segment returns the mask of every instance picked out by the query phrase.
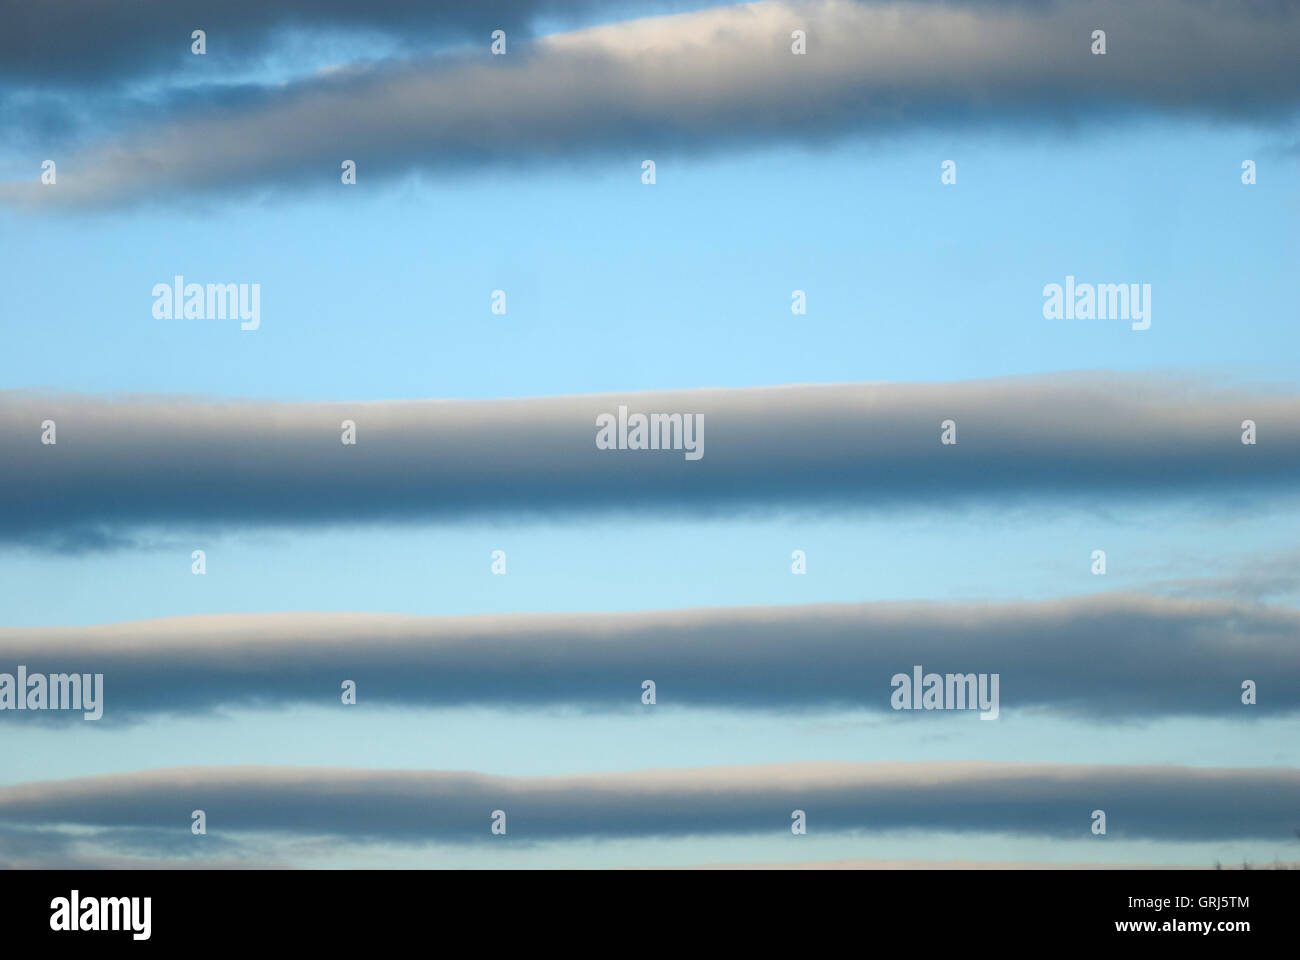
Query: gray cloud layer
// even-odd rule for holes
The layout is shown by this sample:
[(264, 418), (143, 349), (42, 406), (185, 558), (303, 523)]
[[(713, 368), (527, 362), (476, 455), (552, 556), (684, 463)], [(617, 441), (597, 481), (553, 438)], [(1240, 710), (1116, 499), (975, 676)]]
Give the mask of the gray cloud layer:
[[(419, 401), (352, 403), (200, 402), (185, 398), (107, 399), (0, 392), (0, 539), (71, 550), (131, 543), (140, 527), (450, 520), (485, 515), (549, 516), (666, 509), (698, 514), (772, 507), (877, 508), (923, 504), (929, 509), (994, 498), (1084, 494), (1094, 506), (1123, 497), (1213, 491), (1221, 501), (1234, 492), (1295, 491), (1300, 483), (1300, 400), (1295, 395), (1207, 391), (1143, 376), (1059, 376), (942, 384), (860, 384), (700, 390), (489, 401)], [(703, 414), (703, 459), (688, 462), (681, 451), (599, 450), (596, 446), (596, 415), (615, 412), (621, 403), (632, 412)], [(1258, 424), (1259, 444), (1242, 445), (1240, 423), (1248, 417)], [(957, 421), (957, 445), (940, 444), (941, 420)], [(357, 445), (341, 444), (340, 424), (347, 418), (357, 423)], [(57, 445), (41, 444), (41, 422), (57, 423)]]
[[(86, 627), (0, 628), (0, 671), (104, 673), (104, 723), (228, 706), (274, 707), (305, 703), (338, 708), (342, 680), (354, 680), (363, 705), (527, 707), (569, 705), (594, 709), (640, 709), (641, 681), (655, 680), (659, 704), (770, 710), (851, 708), (890, 711), (891, 677), (918, 664), (937, 673), (999, 673), (1001, 709), (1043, 707), (1094, 718), (1275, 715), (1300, 709), (1300, 612), (1209, 601), (1116, 595), (1024, 604), (891, 603), (694, 609), (667, 612), (436, 617), (363, 614), (215, 615)], [(84, 723), (80, 713), (14, 712), (0, 720)], [(1242, 680), (1258, 684), (1258, 706), (1241, 705)], [(919, 710), (900, 718), (933, 716)]]
[(624, 5), (610, 0), (473, 0), (469, 2), (427, 2), (420, 0), (251, 0), (222, 0), (200, 6), (175, 0), (134, 0), (126, 5), (89, 0), (43, 0), (38, 5), (20, 0), (0, 0), (0, 79), (46, 83), (97, 83), (159, 71), (179, 71), (190, 59), (191, 31), (204, 28), (210, 39), (210, 55), (247, 61), (273, 48), (277, 31), (311, 33), (328, 29), (375, 31), (427, 42), (485, 40), (497, 28), (525, 37), (539, 16), (575, 14)]
[[(239, 90), (227, 106), (161, 108), (158, 121), (66, 159), (56, 188), (34, 182), (4, 185), (0, 199), (23, 204), (108, 204), (192, 190), (243, 190), (269, 184), (337, 185), (341, 160), (356, 160), (363, 178), (480, 167), (489, 162), (525, 163), (602, 154), (636, 160), (670, 151), (787, 142), (818, 143), (847, 134), (931, 124), (1025, 118), (1066, 122), (1100, 110), (1112, 115), (1154, 109), (1222, 116), (1286, 116), (1300, 100), (1300, 6), (1278, 2), (1236, 3), (1225, 0), (1027, 4), (901, 2), (888, 4), (811, 0), (744, 4), (592, 27), (517, 44), (507, 56), (491, 57), (485, 43), (471, 53), (352, 67), (272, 89), (256, 99)], [(1091, 32), (1108, 30), (1108, 54), (1091, 55)], [(791, 55), (791, 31), (807, 32), (807, 55)]]
[(806, 811), (810, 829), (993, 831), (1061, 838), (1088, 837), (1093, 809), (1106, 810), (1108, 836), (1179, 840), (1262, 838), (1289, 839), (1300, 815), (1300, 770), (990, 763), (818, 764), (707, 768), (516, 778), (471, 773), (275, 767), (185, 768), (101, 776), (0, 788), (0, 821), (34, 825), (72, 824), (107, 828), (150, 829), (187, 838), (191, 810), (204, 809), (211, 832), (262, 831), (378, 839), (465, 841), (488, 838), (492, 810), (506, 811), (508, 835), (514, 842), (579, 837), (677, 836), (788, 831), (794, 808)]

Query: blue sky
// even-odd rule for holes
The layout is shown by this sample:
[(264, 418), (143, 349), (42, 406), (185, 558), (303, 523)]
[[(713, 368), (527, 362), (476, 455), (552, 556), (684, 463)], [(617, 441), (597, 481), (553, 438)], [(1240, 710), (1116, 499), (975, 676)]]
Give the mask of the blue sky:
[[(616, 142), (607, 150), (378, 176), (362, 162), (355, 187), (339, 184), (337, 164), (304, 165), (274, 182), (213, 190), (184, 188), (86, 209), (0, 205), (5, 287), (0, 384), (6, 391), (146, 396), (305, 402), (518, 398), (792, 384), (935, 383), (1106, 370), (1293, 397), (1300, 388), (1294, 279), (1300, 194), (1293, 121), (1138, 105), (1086, 109), (1064, 120), (1034, 111), (952, 122), (933, 109), (914, 124), (743, 144), (684, 145), (647, 126), (642, 143)], [(158, 522), (146, 547), (66, 553), (0, 542), (0, 624), (14, 628), (79, 626), (205, 614), (350, 611), (439, 615), (629, 611), (906, 600), (1041, 601), (1121, 590), (1296, 608), (1300, 511), (1291, 488), (1193, 495), (1140, 488), (1068, 500), (1048, 495), (959, 505), (942, 501), (840, 511), (785, 503), (702, 519), (654, 510), (528, 519), (513, 515), (299, 524)], [(474, 771), (511, 777), (790, 762), (958, 761), (1295, 768), (1295, 714), (1261, 705), (1237, 718), (1189, 716), (1096, 721), (1036, 710), (1006, 711), (993, 725), (966, 714), (915, 717), (871, 710), (741, 711), (660, 703), (603, 713), (575, 707), (395, 707), (367, 704), (364, 689), (355, 708), (328, 703), (154, 718), (124, 727), (75, 722), (20, 727), (0, 739), (0, 787), (171, 767), (251, 764)], [(326, 854), (256, 830), (231, 836), (241, 857), (330, 866), (622, 866), (867, 859), (1189, 864), (1297, 859), (1286, 838), (1090, 836), (1085, 808), (1077, 837), (944, 828), (819, 832), (795, 838), (779, 820), (770, 834), (629, 837), (439, 844), (347, 842)], [(243, 333), (236, 320), (155, 320), (151, 288), (179, 273), (193, 281), (261, 284), (261, 329)], [(1125, 320), (1044, 320), (1042, 286), (1065, 279), (1152, 285), (1152, 328), (1133, 332)], [(35, 180), (50, 145), (27, 130), (0, 152), (0, 181)], [(117, 82), (204, 89), (189, 71)], [(27, 80), (0, 78), (0, 110), (31, 94)], [(629, 12), (606, 5), (568, 26), (620, 21)], [(171, 856), (196, 858), (183, 811)], [(888, 698), (888, 678), (863, 677), (864, 698)], [(279, 70), (236, 65), (224, 77), (265, 79)], [(184, 126), (190, 114), (163, 101), (160, 123)], [(78, 849), (90, 858), (124, 850), (107, 839)], [(207, 550), (207, 575), (190, 574), (190, 550)], [(122, 128), (84, 132), (85, 143), (132, 134)], [(1107, 576), (1090, 573), (1092, 550), (1108, 553)], [(808, 575), (790, 574), (794, 549), (807, 551)], [(491, 574), (491, 552), (508, 554), (508, 575)], [(790, 313), (794, 289), (807, 291), (807, 315)], [(1257, 162), (1258, 183), (1242, 185), (1242, 160)], [(942, 161), (956, 161), (957, 184), (940, 183)], [(508, 294), (506, 316), (489, 311), (496, 289)], [(640, 182), (645, 158), (656, 160), (656, 184)]]
[[(372, 183), (256, 202), (195, 203), (41, 219), (6, 210), (2, 228), (23, 240), (13, 246), (9, 269), (28, 280), (12, 292), (11, 313), (42, 319), (16, 325), (2, 371), (12, 387), (213, 394), (286, 399), (474, 398), (805, 382), (968, 379), (1056, 370), (1192, 368), (1230, 377), (1294, 386), (1297, 332), (1286, 266), (1296, 253), (1296, 164), (1276, 129), (1128, 119), (1069, 131), (1012, 130), (855, 141), (820, 150), (782, 148), (735, 156), (662, 158), (653, 190), (640, 184), (640, 157), (513, 174), (458, 175), (424, 182)], [(148, 291), (177, 273), (261, 282), (265, 325), (250, 339), (209, 321), (157, 325)], [(1122, 322), (1042, 322), (1042, 287), (1066, 276), (1143, 280), (1154, 286), (1154, 326), (1139, 339)], [(1261, 172), (1254, 187), (1240, 183), (1240, 161), (1255, 158)], [(797, 318), (789, 309), (792, 289), (808, 291), (809, 313)], [(957, 161), (958, 183), (940, 190), (940, 163)], [(489, 313), (494, 289), (508, 293), (507, 316)]]

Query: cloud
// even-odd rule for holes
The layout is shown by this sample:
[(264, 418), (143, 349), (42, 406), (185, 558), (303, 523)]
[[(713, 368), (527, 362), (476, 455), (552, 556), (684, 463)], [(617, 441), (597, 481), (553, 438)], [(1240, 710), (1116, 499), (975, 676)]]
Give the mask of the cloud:
[[(1220, 503), (1271, 492), (1293, 494), (1300, 485), (1300, 397), (1283, 393), (1213, 391), (1145, 376), (1093, 374), (928, 384), (858, 384), (691, 390), (506, 400), (279, 403), (159, 397), (116, 399), (0, 392), (0, 540), (65, 550), (113, 548), (138, 539), (146, 527), (330, 524), (458, 520), (484, 516), (547, 517), (666, 511), (693, 516), (761, 509), (882, 509), (921, 505), (933, 509), (981, 501), (1050, 496), (1086, 497), (1094, 507), (1120, 498), (1215, 493)], [(624, 405), (632, 412), (703, 415), (702, 459), (688, 461), (683, 450), (598, 450), (596, 418)], [(1259, 443), (1242, 445), (1240, 425), (1245, 417), (1257, 421)], [(957, 421), (957, 444), (940, 444), (941, 421)], [(41, 444), (42, 422), (57, 423), (57, 444)], [(342, 421), (355, 421), (357, 444), (341, 444)]]
[[(0, 628), (0, 670), (12, 673), (20, 662), (32, 673), (104, 673), (104, 725), (160, 713), (182, 713), (228, 707), (338, 706), (343, 680), (356, 681), (359, 702), (369, 705), (441, 707), (468, 705), (519, 708), (560, 705), (599, 710), (641, 709), (641, 682), (654, 679), (660, 704), (767, 710), (861, 709), (890, 712), (891, 678), (918, 665), (937, 673), (998, 673), (1000, 709), (1047, 708), (1094, 719), (1186, 715), (1213, 716), (1275, 715), (1300, 709), (1300, 612), (1228, 603), (1131, 595), (1103, 595), (1050, 602), (995, 604), (910, 602), (698, 609), (635, 613), (490, 615), (446, 617), (364, 614), (208, 615), (87, 627)], [(4, 721), (84, 722), (80, 713), (8, 712)], [(1248, 678), (1258, 685), (1259, 705), (1242, 707), (1241, 682)], [(898, 712), (899, 722), (933, 717), (933, 713)]]
[(1019, 763), (909, 763), (853, 764), (812, 763), (640, 771), (566, 776), (508, 777), (452, 772), (266, 767), (183, 768), (99, 776), (0, 788), (0, 821), (19, 824), (186, 831), (192, 809), (201, 809), (225, 831), (344, 837), (348, 839), (463, 842), (489, 839), (492, 810), (505, 810), (508, 835), (515, 843), (564, 839), (780, 833), (789, 830), (792, 810), (804, 809), (811, 829), (884, 832), (908, 829), (1004, 833), (1065, 839), (1089, 837), (1092, 810), (1106, 811), (1108, 837), (1177, 840), (1290, 839), (1300, 811), (1300, 770), (1153, 766), (1089, 766)]
[[(1032, 120), (1069, 123), (1092, 115), (1120, 116), (1153, 110), (1209, 116), (1285, 119), (1300, 101), (1300, 8), (1284, 3), (1098, 0), (1094, 3), (860, 3), (850, 0), (741, 4), (588, 27), (516, 44), (506, 56), (491, 56), (485, 43), (471, 52), (365, 64), (272, 87), (251, 101), (242, 91), (231, 105), (157, 107), (158, 121), (115, 136), (61, 162), (57, 187), (15, 182), (0, 187), (0, 199), (22, 205), (110, 204), (191, 191), (248, 190), (265, 186), (337, 185), (341, 160), (356, 160), (360, 176), (372, 178), (601, 156), (633, 161), (677, 151), (741, 148), (770, 143), (820, 144), (847, 135), (951, 123)], [(1092, 30), (1108, 31), (1106, 56), (1090, 53)], [(791, 54), (791, 32), (807, 32), (807, 54)]]
[(1164, 570), (1184, 571), (1190, 567), (1197, 569), (1199, 574), (1149, 580), (1140, 587), (1144, 590), (1181, 596), (1222, 597), (1242, 602), (1261, 603), (1289, 603), (1300, 599), (1300, 552), (1293, 550), (1273, 555), (1262, 555), (1256, 552), (1244, 559), (1228, 557), (1211, 552), (1203, 556), (1183, 556), (1180, 563), (1165, 565)]
[(199, 9), (173, 0), (136, 0), (126, 5), (68, 0), (45, 0), (36, 7), (22, 0), (0, 0), (0, 80), (70, 85), (97, 84), (155, 73), (180, 70), (191, 61), (191, 32), (200, 28), (208, 33), (211, 56), (229, 64), (232, 57), (244, 62), (269, 53), (286, 34), (310, 35), (331, 30), (372, 31), (428, 44), (475, 40), (487, 43), (490, 32), (499, 28), (522, 37), (528, 35), (538, 17), (579, 15), (621, 4), (605, 0), (475, 0), (471, 3), (425, 2), (421, 0), (372, 0), (359, 4), (346, 0), (228, 0)]
[[(54, 828), (6, 827), (0, 824), (0, 870), (170, 869), (205, 869), (270, 868), (286, 866), (285, 860), (268, 860), (263, 851), (246, 851), (228, 839), (214, 837), (206, 841), (201, 851), (187, 841), (190, 835), (143, 828), (121, 828), (69, 831)], [(223, 858), (213, 857), (216, 852), (230, 854)]]

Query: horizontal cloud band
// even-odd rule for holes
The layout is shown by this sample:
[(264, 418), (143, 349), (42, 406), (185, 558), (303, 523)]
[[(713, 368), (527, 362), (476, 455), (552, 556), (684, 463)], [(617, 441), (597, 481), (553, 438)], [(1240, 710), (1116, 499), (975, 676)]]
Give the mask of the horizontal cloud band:
[(1093, 810), (1105, 811), (1107, 836), (1185, 840), (1257, 838), (1290, 839), (1300, 813), (1300, 770), (989, 763), (830, 764), (826, 763), (660, 770), (568, 776), (502, 777), (470, 773), (274, 767), (182, 768), (0, 787), (0, 822), (48, 826), (69, 825), (153, 830), (187, 836), (192, 810), (203, 809), (209, 831), (264, 831), (374, 839), (466, 841), (489, 838), (493, 810), (505, 812), (507, 836), (519, 840), (787, 832), (793, 810), (804, 810), (810, 830), (928, 830), (989, 831), (1062, 838), (1089, 837)]
[[(355, 681), (359, 704), (439, 707), (476, 704), (502, 707), (573, 706), (596, 709), (650, 709), (641, 704), (643, 680), (655, 681), (657, 704), (774, 710), (848, 708), (891, 711), (891, 678), (920, 664), (928, 674), (1000, 674), (1000, 709), (1043, 707), (1095, 718), (1188, 715), (1243, 717), (1300, 710), (1300, 613), (1224, 602), (1120, 595), (1023, 604), (896, 603), (693, 609), (667, 612), (436, 617), (363, 614), (213, 615), (88, 627), (0, 628), (0, 670), (12, 673), (20, 662), (31, 673), (103, 673), (104, 723), (228, 706), (340, 705), (342, 681)], [(83, 722), (80, 714), (28, 711), (0, 713), (0, 721)], [(1256, 683), (1258, 704), (1242, 705), (1242, 682)]]
[[(60, 163), (57, 186), (15, 182), (0, 188), (0, 200), (37, 205), (116, 203), (181, 191), (248, 190), (271, 184), (338, 184), (341, 160), (355, 160), (363, 178), (475, 168), (491, 162), (522, 164), (600, 154), (636, 164), (653, 153), (791, 142), (817, 144), (848, 134), (963, 121), (1029, 117), (1072, 120), (1094, 111), (1114, 116), (1149, 109), (1285, 119), (1300, 101), (1300, 9), (1293, 4), (1106, 0), (1090, 3), (860, 3), (850, 0), (729, 5), (554, 34), (512, 47), (505, 56), (491, 56), (486, 36), (472, 53), (441, 52), (426, 59), (355, 65), (255, 92), (236, 90), (229, 101), (196, 109), (192, 97), (183, 97), (152, 126), (125, 131)], [(1092, 54), (1096, 29), (1109, 31), (1106, 55)], [(803, 31), (806, 54), (792, 53), (793, 32)]]
[[(1300, 396), (1205, 391), (1135, 376), (1089, 375), (929, 384), (866, 384), (694, 390), (510, 400), (337, 403), (200, 402), (182, 398), (105, 399), (0, 392), (0, 538), (71, 549), (131, 541), (131, 530), (142, 525), (277, 524), (460, 519), (482, 514), (565, 515), (671, 509), (700, 514), (760, 507), (869, 508), (922, 504), (931, 509), (981, 498), (1063, 494), (1113, 496), (1300, 488)], [(678, 414), (702, 428), (694, 438), (699, 459), (685, 450), (599, 449), (597, 417), (616, 416), (621, 405), (631, 414)], [(1242, 444), (1242, 422), (1257, 424), (1257, 444)], [(354, 423), (356, 444), (343, 444), (343, 421)], [(947, 419), (954, 444), (941, 443)]]

